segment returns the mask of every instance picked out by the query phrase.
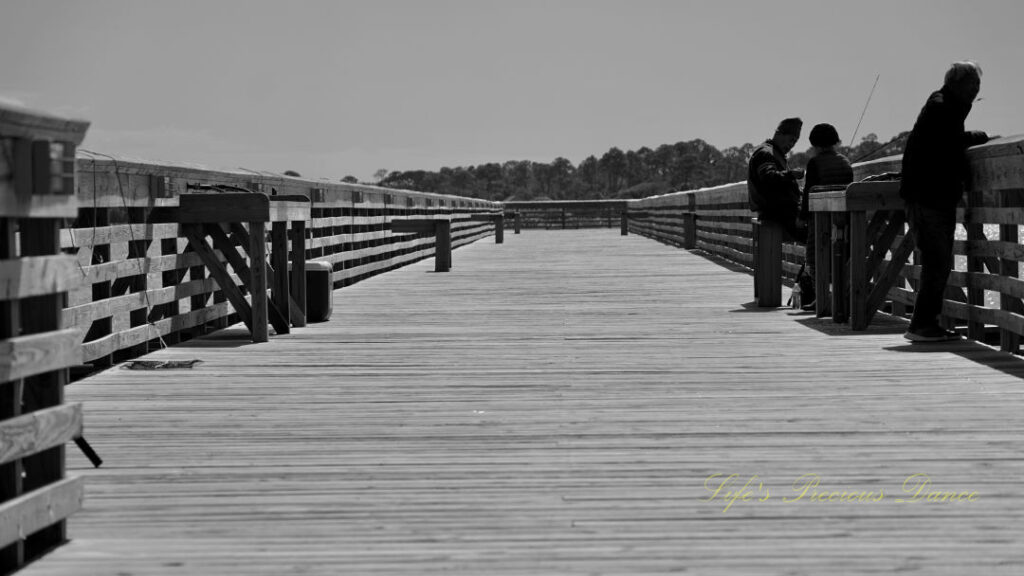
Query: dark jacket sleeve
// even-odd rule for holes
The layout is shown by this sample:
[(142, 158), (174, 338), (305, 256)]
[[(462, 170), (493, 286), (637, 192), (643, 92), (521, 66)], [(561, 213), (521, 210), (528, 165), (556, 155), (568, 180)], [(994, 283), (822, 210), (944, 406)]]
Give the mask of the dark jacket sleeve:
[(799, 204), (799, 187), (789, 171), (781, 167), (776, 161), (774, 156), (770, 151), (763, 149), (755, 153), (751, 160), (752, 169), (757, 179), (757, 189), (766, 204), (763, 208), (773, 212), (795, 210)]
[(809, 195), (813, 186), (819, 185), (819, 164), (816, 158), (811, 158), (808, 162), (806, 169), (805, 180), (805, 185), (803, 190), (800, 215), (805, 221), (809, 219)]
[(791, 186), (794, 181), (788, 170), (782, 169), (775, 161), (773, 156), (769, 153), (765, 153), (756, 159), (756, 171), (760, 183), (772, 190), (776, 190), (785, 189)]
[(990, 139), (986, 132), (982, 131), (964, 131), (964, 141), (963, 146), (966, 148), (986, 143)]

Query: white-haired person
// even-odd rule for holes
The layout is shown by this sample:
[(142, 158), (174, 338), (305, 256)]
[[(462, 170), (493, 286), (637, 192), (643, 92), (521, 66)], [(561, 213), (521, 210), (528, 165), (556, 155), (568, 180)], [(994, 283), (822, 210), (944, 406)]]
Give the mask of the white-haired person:
[(968, 173), (966, 148), (987, 142), (990, 137), (982, 131), (965, 131), (964, 123), (980, 90), (982, 69), (971, 60), (953, 63), (946, 73), (942, 88), (929, 96), (918, 116), (907, 142), (903, 156), (900, 195), (905, 200), (907, 220), (921, 256), (921, 271), (913, 315), (905, 338), (914, 342), (936, 342), (960, 338), (957, 333), (944, 329), (939, 322), (946, 283), (953, 265), (953, 245), (956, 222), (956, 209), (962, 197)]

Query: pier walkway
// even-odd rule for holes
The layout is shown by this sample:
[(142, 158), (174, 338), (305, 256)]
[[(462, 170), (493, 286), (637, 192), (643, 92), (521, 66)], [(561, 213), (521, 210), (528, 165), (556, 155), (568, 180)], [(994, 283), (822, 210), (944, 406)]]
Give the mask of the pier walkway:
[(108, 370), (67, 387), (67, 400), (85, 402), (86, 436), (106, 461), (97, 471), (71, 446), (68, 450), (69, 473), (85, 476), (85, 507), (67, 522), (71, 542), (18, 572), (23, 576), (286, 574), (582, 574), (818, 575), (827, 574), (1024, 574), (1024, 360), (970, 341), (911, 346), (902, 339), (905, 322), (881, 316), (863, 333), (789, 309), (753, 309), (751, 275), (697, 254), (611, 229), (508, 234), (502, 246), (483, 240), (455, 250), (451, 273), (434, 273), (431, 259), (335, 291), (332, 319), (257, 344), (236, 327), (146, 356), (146, 360), (202, 360), (192, 370)]

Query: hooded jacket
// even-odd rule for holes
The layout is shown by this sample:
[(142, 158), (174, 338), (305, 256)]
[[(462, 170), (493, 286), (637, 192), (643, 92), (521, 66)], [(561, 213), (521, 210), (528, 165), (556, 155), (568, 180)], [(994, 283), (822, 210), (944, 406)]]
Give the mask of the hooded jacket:
[(906, 145), (902, 162), (901, 196), (905, 201), (939, 209), (955, 209), (963, 195), (964, 185), (968, 175), (968, 165), (965, 151), (968, 147), (989, 141), (986, 133), (978, 131), (965, 131), (964, 122), (971, 109), (971, 103), (962, 102), (944, 88), (931, 94), (919, 114)]

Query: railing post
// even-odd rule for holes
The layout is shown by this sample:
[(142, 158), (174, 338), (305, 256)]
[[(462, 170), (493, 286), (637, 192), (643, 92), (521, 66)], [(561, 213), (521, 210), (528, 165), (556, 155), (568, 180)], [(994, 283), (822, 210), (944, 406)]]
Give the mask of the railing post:
[(621, 227), (621, 235), (624, 236), (628, 235), (629, 231), (628, 230), (628, 209), (624, 207), (620, 213)]
[(849, 308), (851, 329), (859, 331), (867, 328), (867, 312), (866, 307), (869, 285), (868, 271), (866, 265), (867, 251), (868, 247), (866, 213), (862, 211), (849, 211), (849, 281), (850, 293)]
[(451, 237), (451, 224), (449, 220), (438, 220), (435, 224), (435, 272), (446, 272), (450, 271), (452, 258)]
[(965, 228), (967, 232), (966, 252), (967, 260), (967, 284), (966, 288), (968, 304), (968, 337), (976, 341), (985, 342), (985, 322), (976, 320), (976, 307), (985, 307), (984, 289), (975, 286), (975, 274), (980, 274), (984, 272), (983, 260), (972, 248), (972, 241), (985, 240), (985, 236), (982, 224), (972, 222), (971, 209), (982, 206), (982, 196), (979, 190), (968, 190), (965, 196), (968, 207)]
[(815, 259), (813, 270), (815, 280), (816, 298), (816, 317), (822, 317), (831, 312), (831, 262), (830, 252), (831, 248), (831, 212), (813, 212), (813, 219), (814, 233), (811, 240), (815, 243)]
[(832, 264), (831, 268), (832, 276), (832, 299), (831, 304), (833, 323), (844, 323), (848, 320), (849, 302), (848, 230), (849, 214), (845, 212), (832, 214), (832, 248), (831, 252)]
[(563, 206), (563, 208), (561, 208), (561, 227), (563, 230), (566, 229), (566, 210)]
[(504, 214), (497, 214), (494, 221), (495, 227), (495, 244), (502, 244), (504, 237)]
[(771, 221), (763, 222), (757, 217), (751, 220), (752, 226), (754, 265), (754, 296), (755, 304), (759, 307), (779, 307), (781, 303), (782, 281), (782, 229), (780, 225)]
[[(1015, 354), (1019, 353), (1020, 347), (1020, 336), (1016, 333), (1001, 326), (1000, 331), (1000, 349)], [(1020, 206), (1024, 197), (1024, 189), (1002, 190), (999, 195), (999, 206), (1004, 207)], [(1021, 299), (1000, 292), (999, 305), (1001, 310), (1017, 314), (1021, 314), (1024, 309)], [(1006, 258), (999, 258), (999, 275), (1005, 278), (1019, 278), (1019, 264), (1017, 260)], [(1004, 224), (999, 226), (999, 240), (1009, 245), (1016, 245), (1019, 239), (1018, 226), (1014, 224)]]
[(521, 234), (521, 229), (520, 214), (518, 210), (513, 213), (514, 223), (514, 234)]
[(684, 221), (684, 243), (683, 247), (686, 249), (695, 249), (697, 246), (697, 228), (697, 215), (693, 212), (688, 212), (683, 215)]

